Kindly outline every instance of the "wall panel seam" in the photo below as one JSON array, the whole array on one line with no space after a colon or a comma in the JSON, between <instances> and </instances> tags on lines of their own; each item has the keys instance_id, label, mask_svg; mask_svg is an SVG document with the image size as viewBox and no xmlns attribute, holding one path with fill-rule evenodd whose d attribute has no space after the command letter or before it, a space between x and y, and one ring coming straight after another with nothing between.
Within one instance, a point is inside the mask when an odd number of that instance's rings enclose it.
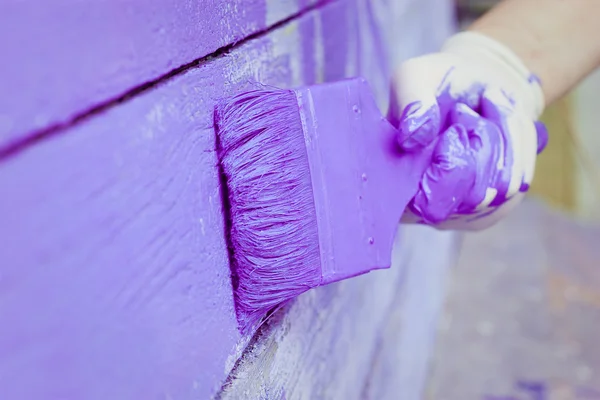
<instances>
[{"instance_id":1,"label":"wall panel seam","mask_svg":"<svg viewBox=\"0 0 600 400\"><path fill-rule=\"evenodd\" d=\"M153 89L158 86L172 79L185 73L189 70L208 64L216 59L227 55L248 42L262 37L274 31L282 28L300 18L326 5L341 0L321 0L263 29L257 31L237 41L221 47L209 54L205 55L171 70L154 79L135 86L118 95L105 100L74 114L66 120L29 133L15 141L0 147L0 164L40 142L63 133L93 117L98 115Z\"/></svg>"}]
</instances>

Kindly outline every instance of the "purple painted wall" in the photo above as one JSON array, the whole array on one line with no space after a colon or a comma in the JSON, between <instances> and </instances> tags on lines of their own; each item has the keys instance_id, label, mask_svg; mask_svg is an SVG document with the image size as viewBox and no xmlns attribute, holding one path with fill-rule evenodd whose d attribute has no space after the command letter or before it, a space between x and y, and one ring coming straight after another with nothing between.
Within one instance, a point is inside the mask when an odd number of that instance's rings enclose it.
<instances>
[{"instance_id":1,"label":"purple painted wall","mask_svg":"<svg viewBox=\"0 0 600 400\"><path fill-rule=\"evenodd\" d=\"M4 128L4 144L34 136L59 121L85 115L74 123L54 128L40 141L28 141L0 162L0 232L0 399L204 399L222 391L224 381L239 388L248 385L235 373L265 336L241 337L236 328L223 230L212 125L212 108L216 99L251 86L252 81L287 87L363 73L370 79L385 106L388 63L375 63L371 55L384 49L391 63L437 45L431 38L445 35L447 11L436 7L446 1L338 0L301 15L220 55L157 82L116 103L110 98L148 81L178 65L201 57L218 47L299 9L291 2L217 2L183 2L160 8L157 3L100 2L88 10L74 3L61 21L60 6L33 11L14 1L12 13L0 13L0 30L32 25L27 53L0 38L0 46L23 58L23 71L32 71L32 82L14 64L0 66L0 86L15 94L14 105L6 95L0 95L0 123ZM403 316L419 322L398 337L406 337L404 349L428 347L427 336L439 302L438 283L448 260L433 258L419 249L419 242L438 243L441 253L451 253L446 236L407 231L418 257L403 256L403 269L314 291L298 300L271 338L282 349L276 371L282 373L293 367L318 376L318 368L336 371L338 384L362 385L367 364L344 376L350 344L361 347L354 364L381 352L377 331L395 303L409 305ZM394 300L407 271L414 269L411 280L431 284L424 292L420 283L412 290L430 301ZM32 63L51 46L60 55L44 70ZM335 349L329 365L309 351L318 348ZM122 31L110 29L121 18L131 18ZM72 35L74 46L61 48L63 35ZM403 27L400 36L380 27L384 25ZM129 53L124 43L145 47L144 51ZM414 359L424 358L424 350L407 358L406 370ZM86 115L92 105L107 102L107 107ZM80 31L75 38L68 28L69 18ZM285 393L285 379L277 379L278 394ZM86 42L95 43L99 55L83 47ZM385 324L385 344L395 336ZM191 13L194 4L212 12ZM406 379L417 389L419 378ZM416 305L429 304L424 311L417 311ZM421 340L416 347L411 337Z\"/></svg>"},{"instance_id":2,"label":"purple painted wall","mask_svg":"<svg viewBox=\"0 0 600 400\"><path fill-rule=\"evenodd\" d=\"M292 47L298 36L286 36L283 29L248 43L226 56L210 61L132 99L21 152L3 164L0 173L1 186L11 189L0 200L3 223L0 230L3 245L0 284L0 319L4 328L0 333L0 398L37 398L58 397L70 399L151 398L161 395L177 398L204 398L219 387L227 372L224 364L240 339L235 323L227 257L225 252L212 123L212 109L215 99L242 89L251 79L282 86L292 86L291 59L301 57ZM301 32L306 18L299 23Z\"/></svg>"},{"instance_id":3,"label":"purple painted wall","mask_svg":"<svg viewBox=\"0 0 600 400\"><path fill-rule=\"evenodd\" d=\"M161 1L110 0L89 2L81 1L44 0L35 2L25 1L0 1L0 52L2 59L0 67L0 150L39 134L58 124L67 124L82 113L126 94L136 87L169 73L186 64L203 58L221 48L263 30L301 10L298 1L306 8L318 0L185 0Z\"/></svg>"}]
</instances>

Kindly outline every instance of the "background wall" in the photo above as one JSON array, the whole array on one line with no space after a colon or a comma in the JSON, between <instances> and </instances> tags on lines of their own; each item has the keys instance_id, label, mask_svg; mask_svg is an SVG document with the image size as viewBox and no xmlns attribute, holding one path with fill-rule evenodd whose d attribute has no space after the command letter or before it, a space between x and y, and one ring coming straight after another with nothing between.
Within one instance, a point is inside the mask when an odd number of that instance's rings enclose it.
<instances>
[{"instance_id":1,"label":"background wall","mask_svg":"<svg viewBox=\"0 0 600 400\"><path fill-rule=\"evenodd\" d=\"M571 103L572 111L570 120L576 137L578 161L576 167L577 174L575 179L577 191L577 199L576 208L580 216L585 219L600 220L600 68L584 81L574 92L571 97Z\"/></svg>"}]
</instances>

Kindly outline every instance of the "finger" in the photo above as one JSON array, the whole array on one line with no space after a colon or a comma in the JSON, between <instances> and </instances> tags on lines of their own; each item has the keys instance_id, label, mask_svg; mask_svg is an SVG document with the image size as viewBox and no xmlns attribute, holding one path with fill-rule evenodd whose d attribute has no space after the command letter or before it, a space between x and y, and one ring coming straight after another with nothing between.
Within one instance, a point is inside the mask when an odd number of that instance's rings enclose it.
<instances>
[{"instance_id":1,"label":"finger","mask_svg":"<svg viewBox=\"0 0 600 400\"><path fill-rule=\"evenodd\" d=\"M399 145L404 151L411 152L418 151L432 144L439 134L441 126L440 127L441 120L439 106L436 104L425 106L419 101L407 105L403 110L398 127L400 133L398 140Z\"/></svg>"},{"instance_id":2,"label":"finger","mask_svg":"<svg viewBox=\"0 0 600 400\"><path fill-rule=\"evenodd\" d=\"M495 199L489 205L494 206L501 205L514 195L527 189L533 178L538 142L536 130L536 126L527 114L516 108L504 93L496 89L486 90L482 99L482 115L497 125L500 129L501 135L498 144L498 169L494 185L498 192Z\"/></svg>"},{"instance_id":3,"label":"finger","mask_svg":"<svg viewBox=\"0 0 600 400\"><path fill-rule=\"evenodd\" d=\"M494 180L494 175L496 171L498 162L498 150L495 144L498 140L501 134L497 125L482 117L477 113L465 104L457 103L449 115L449 121L453 124L457 124L464 127L468 135L469 145L475 160L475 181L470 191L464 195L465 197L458 209L458 213L470 214L476 210L484 208L488 206L494 198L497 191L489 187L490 182Z\"/></svg>"},{"instance_id":4,"label":"finger","mask_svg":"<svg viewBox=\"0 0 600 400\"><path fill-rule=\"evenodd\" d=\"M437 224L449 218L457 209L472 187L475 180L475 160L470 148L468 136L463 126L459 125L453 125L441 135L436 145L432 159L432 163L423 176L419 190L409 205L411 211L422 218L427 224Z\"/></svg>"},{"instance_id":5,"label":"finger","mask_svg":"<svg viewBox=\"0 0 600 400\"><path fill-rule=\"evenodd\" d=\"M502 204L513 194L518 192L522 178L522 152L521 139L524 122L515 111L512 100L502 91L496 88L489 88L483 93L481 104L481 112L482 116L498 127L498 135L490 138L492 147L496 149L497 155L496 171L490 184L497 192L489 206L496 207Z\"/></svg>"}]
</instances>

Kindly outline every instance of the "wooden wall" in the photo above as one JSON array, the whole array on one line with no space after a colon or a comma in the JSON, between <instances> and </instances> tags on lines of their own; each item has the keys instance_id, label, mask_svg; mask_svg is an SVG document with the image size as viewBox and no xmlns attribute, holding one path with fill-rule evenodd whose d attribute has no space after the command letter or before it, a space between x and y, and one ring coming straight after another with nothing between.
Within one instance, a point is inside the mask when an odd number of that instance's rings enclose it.
<instances>
[{"instance_id":1,"label":"wooden wall","mask_svg":"<svg viewBox=\"0 0 600 400\"><path fill-rule=\"evenodd\" d=\"M251 87L257 81L285 88L361 74L369 79L384 110L387 103L387 80L391 67L402 59L435 49L451 30L451 4L444 0L230 1L107 1L88 4L46 0L35 5L19 1L0 4L0 69L0 365L0 399L82 399L325 398L387 398L420 399L436 318L441 304L445 271L455 258L455 236L419 227L402 227L393 268L306 293L257 332L243 338L236 328L216 167L212 110L216 99Z\"/></svg>"}]
</instances>

